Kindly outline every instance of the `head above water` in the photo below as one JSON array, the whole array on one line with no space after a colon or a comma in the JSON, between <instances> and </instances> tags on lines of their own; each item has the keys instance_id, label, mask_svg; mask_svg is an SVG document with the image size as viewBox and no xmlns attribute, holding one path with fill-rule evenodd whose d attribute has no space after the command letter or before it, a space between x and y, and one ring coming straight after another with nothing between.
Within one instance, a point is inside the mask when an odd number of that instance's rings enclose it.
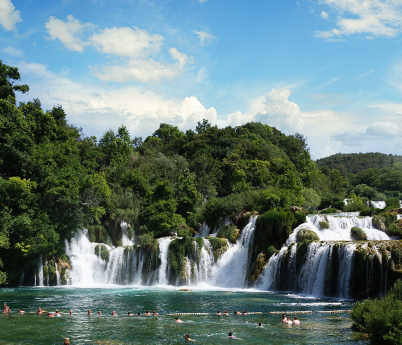
<instances>
[{"instance_id":1,"label":"head above water","mask_svg":"<svg viewBox=\"0 0 402 345\"><path fill-rule=\"evenodd\" d=\"M232 336L233 335L232 332L229 332L229 336Z\"/></svg>"}]
</instances>

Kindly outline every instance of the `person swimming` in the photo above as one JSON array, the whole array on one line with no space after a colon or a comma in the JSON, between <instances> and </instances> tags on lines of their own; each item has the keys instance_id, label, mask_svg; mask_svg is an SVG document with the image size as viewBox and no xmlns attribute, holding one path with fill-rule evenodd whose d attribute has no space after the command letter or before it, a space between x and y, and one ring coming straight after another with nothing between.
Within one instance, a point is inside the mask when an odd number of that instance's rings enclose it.
<instances>
[{"instance_id":1,"label":"person swimming","mask_svg":"<svg viewBox=\"0 0 402 345\"><path fill-rule=\"evenodd\" d=\"M113 310L111 315L113 316L117 316L116 312L114 311Z\"/></svg>"},{"instance_id":2,"label":"person swimming","mask_svg":"<svg viewBox=\"0 0 402 345\"><path fill-rule=\"evenodd\" d=\"M292 325L292 322L289 317L287 317L287 321L285 322L289 325Z\"/></svg>"},{"instance_id":3,"label":"person swimming","mask_svg":"<svg viewBox=\"0 0 402 345\"><path fill-rule=\"evenodd\" d=\"M222 314L220 310L219 309L216 315L221 316Z\"/></svg>"},{"instance_id":4,"label":"person swimming","mask_svg":"<svg viewBox=\"0 0 402 345\"><path fill-rule=\"evenodd\" d=\"M53 313L54 317L61 317L62 316L58 309L57 308L54 314Z\"/></svg>"},{"instance_id":5,"label":"person swimming","mask_svg":"<svg viewBox=\"0 0 402 345\"><path fill-rule=\"evenodd\" d=\"M20 308L19 307L18 314L23 314L26 312L24 311Z\"/></svg>"},{"instance_id":6,"label":"person swimming","mask_svg":"<svg viewBox=\"0 0 402 345\"><path fill-rule=\"evenodd\" d=\"M132 316L132 313L129 311L127 315L130 316Z\"/></svg>"},{"instance_id":7,"label":"person swimming","mask_svg":"<svg viewBox=\"0 0 402 345\"><path fill-rule=\"evenodd\" d=\"M6 313L11 312L10 308L8 307L6 303L4 303L3 309L3 313Z\"/></svg>"},{"instance_id":8,"label":"person swimming","mask_svg":"<svg viewBox=\"0 0 402 345\"><path fill-rule=\"evenodd\" d=\"M148 309L147 311L146 309L146 313L145 311L144 316L150 316L151 315Z\"/></svg>"},{"instance_id":9,"label":"person swimming","mask_svg":"<svg viewBox=\"0 0 402 345\"><path fill-rule=\"evenodd\" d=\"M244 309L242 312L242 315L247 315L246 311Z\"/></svg>"},{"instance_id":10,"label":"person swimming","mask_svg":"<svg viewBox=\"0 0 402 345\"><path fill-rule=\"evenodd\" d=\"M286 323L287 323L287 319L285 314L282 314L282 317L281 322Z\"/></svg>"},{"instance_id":11,"label":"person swimming","mask_svg":"<svg viewBox=\"0 0 402 345\"><path fill-rule=\"evenodd\" d=\"M90 311L92 310L88 310L88 311L87 315L90 316L92 316L94 314Z\"/></svg>"},{"instance_id":12,"label":"person swimming","mask_svg":"<svg viewBox=\"0 0 402 345\"><path fill-rule=\"evenodd\" d=\"M100 316L102 315L101 311L98 311L97 315Z\"/></svg>"},{"instance_id":13,"label":"person swimming","mask_svg":"<svg viewBox=\"0 0 402 345\"><path fill-rule=\"evenodd\" d=\"M71 316L73 315L73 311L71 310L70 310L68 315Z\"/></svg>"},{"instance_id":14,"label":"person swimming","mask_svg":"<svg viewBox=\"0 0 402 345\"><path fill-rule=\"evenodd\" d=\"M293 321L293 325L297 325L296 326L300 325L300 322L296 316L295 316Z\"/></svg>"},{"instance_id":15,"label":"person swimming","mask_svg":"<svg viewBox=\"0 0 402 345\"><path fill-rule=\"evenodd\" d=\"M55 317L55 315L49 312L47 312L47 316L50 317Z\"/></svg>"},{"instance_id":16,"label":"person swimming","mask_svg":"<svg viewBox=\"0 0 402 345\"><path fill-rule=\"evenodd\" d=\"M40 308L38 308L38 311L35 313L39 314L46 313L48 312L44 311Z\"/></svg>"},{"instance_id":17,"label":"person swimming","mask_svg":"<svg viewBox=\"0 0 402 345\"><path fill-rule=\"evenodd\" d=\"M140 317L141 315L140 311L139 313L138 311L137 316Z\"/></svg>"},{"instance_id":18,"label":"person swimming","mask_svg":"<svg viewBox=\"0 0 402 345\"><path fill-rule=\"evenodd\" d=\"M232 332L229 332L229 334L227 338L235 339L240 340L241 340L241 339L235 336L234 336Z\"/></svg>"},{"instance_id":19,"label":"person swimming","mask_svg":"<svg viewBox=\"0 0 402 345\"><path fill-rule=\"evenodd\" d=\"M234 315L240 315L240 312L238 311L234 311Z\"/></svg>"},{"instance_id":20,"label":"person swimming","mask_svg":"<svg viewBox=\"0 0 402 345\"><path fill-rule=\"evenodd\" d=\"M224 315L228 316L229 314L228 310L225 310Z\"/></svg>"},{"instance_id":21,"label":"person swimming","mask_svg":"<svg viewBox=\"0 0 402 345\"><path fill-rule=\"evenodd\" d=\"M175 322L178 323L183 323L182 319L181 321L176 315L175 320Z\"/></svg>"},{"instance_id":22,"label":"person swimming","mask_svg":"<svg viewBox=\"0 0 402 345\"><path fill-rule=\"evenodd\" d=\"M190 334L185 334L187 335L184 335L185 340L190 342L194 342L196 341L190 338Z\"/></svg>"},{"instance_id":23,"label":"person swimming","mask_svg":"<svg viewBox=\"0 0 402 345\"><path fill-rule=\"evenodd\" d=\"M259 328L264 328L262 325L262 323L259 323L258 326L255 327Z\"/></svg>"},{"instance_id":24,"label":"person swimming","mask_svg":"<svg viewBox=\"0 0 402 345\"><path fill-rule=\"evenodd\" d=\"M152 314L153 316L157 316L160 314L158 313L154 310Z\"/></svg>"}]
</instances>

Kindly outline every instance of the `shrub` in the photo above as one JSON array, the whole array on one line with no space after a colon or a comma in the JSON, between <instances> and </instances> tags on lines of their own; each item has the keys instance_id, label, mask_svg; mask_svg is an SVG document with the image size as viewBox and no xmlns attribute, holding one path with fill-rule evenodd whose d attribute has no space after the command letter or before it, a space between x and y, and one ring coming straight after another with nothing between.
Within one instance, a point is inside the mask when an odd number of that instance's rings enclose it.
<instances>
[{"instance_id":1,"label":"shrub","mask_svg":"<svg viewBox=\"0 0 402 345\"><path fill-rule=\"evenodd\" d=\"M386 209L400 208L400 203L399 198L393 197L386 199Z\"/></svg>"},{"instance_id":2,"label":"shrub","mask_svg":"<svg viewBox=\"0 0 402 345\"><path fill-rule=\"evenodd\" d=\"M352 239L358 241L363 240L367 240L367 237L365 232L360 228L356 227L352 227L351 230L351 235Z\"/></svg>"},{"instance_id":3,"label":"shrub","mask_svg":"<svg viewBox=\"0 0 402 345\"><path fill-rule=\"evenodd\" d=\"M402 232L402 220L397 220L390 224L390 225L388 228L388 232L390 236L401 236Z\"/></svg>"},{"instance_id":4,"label":"shrub","mask_svg":"<svg viewBox=\"0 0 402 345\"><path fill-rule=\"evenodd\" d=\"M345 208L345 203L342 201L336 201L333 203L333 207L339 210L343 210L344 206Z\"/></svg>"},{"instance_id":5,"label":"shrub","mask_svg":"<svg viewBox=\"0 0 402 345\"><path fill-rule=\"evenodd\" d=\"M89 237L91 242L104 243L110 245L111 241L109 236L105 227L101 225L93 225L88 227L88 231Z\"/></svg>"},{"instance_id":6,"label":"shrub","mask_svg":"<svg viewBox=\"0 0 402 345\"><path fill-rule=\"evenodd\" d=\"M177 231L177 236L182 237L192 237L194 234L194 229L191 228L186 225L180 225Z\"/></svg>"},{"instance_id":7,"label":"shrub","mask_svg":"<svg viewBox=\"0 0 402 345\"><path fill-rule=\"evenodd\" d=\"M369 299L361 302L357 302L352 309L351 316L353 323L353 328L358 331L363 332L367 334L372 344L381 344L385 345L402 344L402 329L400 326L400 321L402 318L402 281L398 280L383 299Z\"/></svg>"},{"instance_id":8,"label":"shrub","mask_svg":"<svg viewBox=\"0 0 402 345\"><path fill-rule=\"evenodd\" d=\"M297 242L302 242L305 240L313 241L316 240L320 240L319 236L314 232L308 229L300 229L297 234Z\"/></svg>"},{"instance_id":9,"label":"shrub","mask_svg":"<svg viewBox=\"0 0 402 345\"><path fill-rule=\"evenodd\" d=\"M154 238L152 233L144 233L138 237L138 241L140 245L144 248L148 248L154 244Z\"/></svg>"},{"instance_id":10,"label":"shrub","mask_svg":"<svg viewBox=\"0 0 402 345\"><path fill-rule=\"evenodd\" d=\"M344 207L344 211L347 212L354 212L361 211L367 209L368 209L368 205L364 203L363 202L360 198L357 199L350 202Z\"/></svg>"},{"instance_id":11,"label":"shrub","mask_svg":"<svg viewBox=\"0 0 402 345\"><path fill-rule=\"evenodd\" d=\"M324 229L328 229L330 228L330 224L326 221L320 221L319 224L320 228Z\"/></svg>"},{"instance_id":12,"label":"shrub","mask_svg":"<svg viewBox=\"0 0 402 345\"><path fill-rule=\"evenodd\" d=\"M100 256L100 258L106 262L110 261L109 260L109 252L106 246L102 244L103 245L97 245L95 248L95 254L99 256Z\"/></svg>"},{"instance_id":13,"label":"shrub","mask_svg":"<svg viewBox=\"0 0 402 345\"><path fill-rule=\"evenodd\" d=\"M222 239L214 237L207 236L206 239L208 239L210 242L213 249L213 250L215 261L217 261L222 254L227 250L228 246L227 240Z\"/></svg>"},{"instance_id":14,"label":"shrub","mask_svg":"<svg viewBox=\"0 0 402 345\"><path fill-rule=\"evenodd\" d=\"M326 214L337 213L337 209L335 208L328 208L323 210L319 213L323 214Z\"/></svg>"},{"instance_id":15,"label":"shrub","mask_svg":"<svg viewBox=\"0 0 402 345\"><path fill-rule=\"evenodd\" d=\"M217 236L219 238L225 238L229 240L230 242L234 244L240 237L240 230L235 227L237 226L233 225L225 225L218 231Z\"/></svg>"}]
</instances>

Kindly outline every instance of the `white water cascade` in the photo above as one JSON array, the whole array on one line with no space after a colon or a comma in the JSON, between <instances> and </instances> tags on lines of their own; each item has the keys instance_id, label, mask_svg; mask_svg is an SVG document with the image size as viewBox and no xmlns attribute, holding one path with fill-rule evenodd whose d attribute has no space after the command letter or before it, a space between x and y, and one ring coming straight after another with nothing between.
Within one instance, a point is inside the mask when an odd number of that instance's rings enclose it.
<instances>
[{"instance_id":1,"label":"white water cascade","mask_svg":"<svg viewBox=\"0 0 402 345\"><path fill-rule=\"evenodd\" d=\"M169 245L172 240L172 238L168 237L166 237L159 240L159 257L161 261L161 264L159 270L158 284L161 285L168 285L168 249Z\"/></svg>"},{"instance_id":2,"label":"white water cascade","mask_svg":"<svg viewBox=\"0 0 402 345\"><path fill-rule=\"evenodd\" d=\"M240 238L234 245L230 245L229 249L224 253L212 270L212 281L214 285L222 287L244 287L245 285L246 274L248 261L249 245L253 237L257 216L253 216L243 230Z\"/></svg>"},{"instance_id":3,"label":"white water cascade","mask_svg":"<svg viewBox=\"0 0 402 345\"><path fill-rule=\"evenodd\" d=\"M55 267L56 281L56 285L59 286L61 285L61 279L60 274L58 270L58 266L56 260L54 260L55 262Z\"/></svg>"},{"instance_id":4,"label":"white water cascade","mask_svg":"<svg viewBox=\"0 0 402 345\"><path fill-rule=\"evenodd\" d=\"M36 282L36 276L35 279L35 286L37 281L38 282L38 286L43 287L44 285L44 281L43 264L43 256L41 255L38 261L38 279Z\"/></svg>"}]
</instances>

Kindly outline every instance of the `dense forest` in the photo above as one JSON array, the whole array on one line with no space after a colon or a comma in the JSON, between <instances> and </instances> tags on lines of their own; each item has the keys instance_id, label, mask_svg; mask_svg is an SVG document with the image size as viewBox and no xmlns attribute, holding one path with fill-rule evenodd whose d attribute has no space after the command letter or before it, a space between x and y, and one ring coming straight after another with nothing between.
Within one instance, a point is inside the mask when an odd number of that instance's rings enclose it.
<instances>
[{"instance_id":1,"label":"dense forest","mask_svg":"<svg viewBox=\"0 0 402 345\"><path fill-rule=\"evenodd\" d=\"M175 126L163 123L149 138L131 137L126 127L122 126L116 131L109 130L100 138L84 136L81 129L68 124L63 108L58 104L50 110L43 110L39 99L17 103L15 93L29 91L29 86L16 84L21 77L17 69L0 62L0 258L0 284L15 284L24 267L34 266L40 255L65 258L64 241L73 237L78 229L88 228L94 241L107 243L106 234L114 245L119 245L119 224L123 221L128 222L130 236L136 235L141 246L152 246L156 238L169 235L193 236L204 221L211 226L224 216L235 218L246 211L266 212L272 210L289 210L290 206L304 207L306 213L331 206L359 210L365 208L364 197L373 200L402 197L402 164L395 161L387 167L373 168L351 173L344 166L318 167L311 159L305 136L300 134L286 135L273 127L255 122L236 127L217 128L204 120L193 130L181 131ZM342 199L349 196L353 201L348 205L344 205Z\"/></svg>"}]
</instances>

